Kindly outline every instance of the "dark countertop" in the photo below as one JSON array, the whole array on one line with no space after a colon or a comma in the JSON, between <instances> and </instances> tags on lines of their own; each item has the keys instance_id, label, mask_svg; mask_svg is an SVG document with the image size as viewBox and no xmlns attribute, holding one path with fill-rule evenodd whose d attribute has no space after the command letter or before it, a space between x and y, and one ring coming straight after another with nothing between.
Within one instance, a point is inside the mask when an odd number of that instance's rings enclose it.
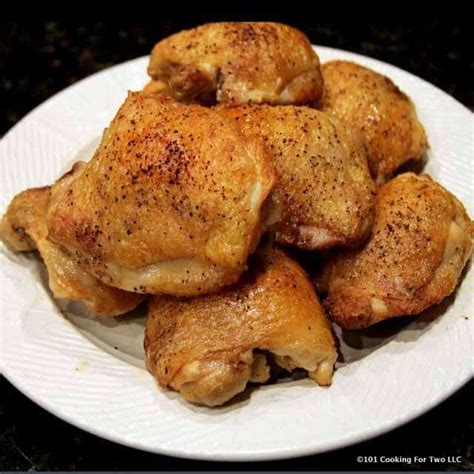
<instances>
[{"instance_id":1,"label":"dark countertop","mask_svg":"<svg viewBox=\"0 0 474 474\"><path fill-rule=\"evenodd\" d=\"M71 21L30 22L3 21L0 27L0 135L4 133L34 107L55 93L82 78L104 68L148 53L157 40L177 30L211 20L234 19L268 19L284 21L302 29L314 43L345 49L374 57L401 67L431 82L455 97L470 109L474 108L472 85L474 60L470 47L470 25L453 25L437 23L420 25L364 24L357 22L345 24L321 24L295 20L287 15L210 15L203 12L193 15L193 21L158 20L151 24L136 24L117 21L97 22L88 24ZM366 470L377 469L474 470L474 425L472 406L474 383L472 382L435 409L407 425L371 441L329 453L285 461L245 464L202 463L149 454L123 447L98 438L65 423L37 406L0 377L0 470L204 470L234 469L291 470ZM428 456L445 457L444 461L436 464L428 463L357 464L357 456ZM460 462L449 459L460 456Z\"/></svg>"}]
</instances>

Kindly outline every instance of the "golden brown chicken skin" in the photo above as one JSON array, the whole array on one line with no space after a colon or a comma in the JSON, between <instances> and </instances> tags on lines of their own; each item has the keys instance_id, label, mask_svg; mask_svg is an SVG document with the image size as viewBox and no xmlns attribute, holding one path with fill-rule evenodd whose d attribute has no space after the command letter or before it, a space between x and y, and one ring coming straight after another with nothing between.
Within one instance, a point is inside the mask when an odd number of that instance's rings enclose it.
<instances>
[{"instance_id":1,"label":"golden brown chicken skin","mask_svg":"<svg viewBox=\"0 0 474 474\"><path fill-rule=\"evenodd\" d=\"M259 259L248 273L236 285L217 294L185 299L163 296L155 296L150 303L145 338L145 350L148 369L156 378L160 385L179 392L188 401L209 406L221 405L243 390L249 381L264 382L270 378L270 372L265 355L254 351L259 349L272 352L276 357L276 362L290 371L298 367L308 370L311 377L320 385L330 385L332 378L333 368L337 355L330 325L318 300L311 283L302 268L281 250L273 249Z\"/></svg>"},{"instance_id":2,"label":"golden brown chicken skin","mask_svg":"<svg viewBox=\"0 0 474 474\"><path fill-rule=\"evenodd\" d=\"M305 104L317 100L322 92L322 80L319 59L305 35L299 31L286 25L266 22L224 22L207 24L172 35L156 44L151 54L148 72L153 79L163 81L168 87L175 99L182 101L203 103L208 105L216 102L290 104Z\"/></svg>"},{"instance_id":3,"label":"golden brown chicken skin","mask_svg":"<svg viewBox=\"0 0 474 474\"><path fill-rule=\"evenodd\" d=\"M353 245L361 241L370 229L373 211L375 188L368 169L365 149L358 136L347 129L336 119L327 114L307 107L262 105L258 106L217 106L218 110L237 121L245 135L251 136L256 135L263 139L272 156L278 175L278 180L272 194L280 206L280 222L275 226L277 242L311 250Z\"/></svg>"},{"instance_id":4,"label":"golden brown chicken skin","mask_svg":"<svg viewBox=\"0 0 474 474\"><path fill-rule=\"evenodd\" d=\"M328 293L325 306L334 320L343 328L352 329L363 328L392 317L418 314L430 306L438 303L454 291L464 267L472 252L473 225L462 204L449 192L427 176L418 176L412 173L405 173L388 182L378 190L375 219L370 238L360 249L342 251L330 262L325 270L325 276Z\"/></svg>"},{"instance_id":5,"label":"golden brown chicken skin","mask_svg":"<svg viewBox=\"0 0 474 474\"><path fill-rule=\"evenodd\" d=\"M372 175L379 185L391 177L400 166L409 161L421 159L429 147L425 131L417 117L414 104L390 79L370 69L349 61L331 61L322 66L324 81L324 92L320 102L320 109L336 116L349 126L360 132L364 138L368 149L369 165Z\"/></svg>"},{"instance_id":6,"label":"golden brown chicken skin","mask_svg":"<svg viewBox=\"0 0 474 474\"><path fill-rule=\"evenodd\" d=\"M133 309L143 300L143 295L130 293L104 284L80 268L73 258L64 253L59 246L47 239L46 214L50 199L50 187L27 189L13 199L1 221L0 232L0 238L9 249L15 252L23 252L37 250L41 256L48 270L49 286L55 298L62 298L82 302L93 312L100 316L108 317L120 315Z\"/></svg>"},{"instance_id":7,"label":"golden brown chicken skin","mask_svg":"<svg viewBox=\"0 0 474 474\"><path fill-rule=\"evenodd\" d=\"M247 257L254 249L264 228L263 206L276 179L271 159L258 141L245 138L235 123L210 109L195 105L182 105L159 95L131 92L107 130L93 158L71 182L62 182L53 187L48 216L49 237L74 257L81 267L109 285L140 293L166 293L178 295L193 295L213 291L236 281L246 267Z\"/></svg>"},{"instance_id":8,"label":"golden brown chicken skin","mask_svg":"<svg viewBox=\"0 0 474 474\"><path fill-rule=\"evenodd\" d=\"M249 272L234 286L215 294L186 299L164 296L154 297L150 303L145 338L145 349L148 368L162 386L178 391L186 400L203 405L214 406L222 404L244 389L248 381L265 382L271 377L265 354L253 352L257 349L273 352L278 364L290 371L298 367L308 370L310 376L320 385L329 385L332 379L333 367L337 356L330 324L316 296L312 284L301 267L281 250L272 249L265 255L260 257Z\"/></svg>"}]
</instances>

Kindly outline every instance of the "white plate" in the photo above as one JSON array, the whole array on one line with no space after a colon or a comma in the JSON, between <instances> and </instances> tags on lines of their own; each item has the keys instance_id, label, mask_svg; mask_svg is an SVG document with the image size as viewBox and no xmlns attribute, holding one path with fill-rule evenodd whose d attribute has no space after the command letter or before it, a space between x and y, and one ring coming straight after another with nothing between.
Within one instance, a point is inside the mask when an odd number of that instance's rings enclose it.
<instances>
[{"instance_id":1,"label":"white plate","mask_svg":"<svg viewBox=\"0 0 474 474\"><path fill-rule=\"evenodd\" d=\"M305 455L341 447L370 438L403 424L438 404L466 382L473 375L472 309L473 271L468 272L455 298L384 338L372 330L360 337L353 334L341 344L347 362L340 364L330 389L319 388L309 380L292 381L258 389L239 402L221 409L198 408L181 401L176 394L158 389L153 379L143 368L141 344L143 335L142 320L128 317L123 324L111 320L106 324L78 315L78 308L69 304L64 318L45 286L42 266L32 257L11 254L1 246L1 306L0 359L2 372L16 387L41 406L70 423L115 442L153 452L188 458L218 460L265 460ZM102 132L125 97L127 89L139 89L146 83L146 57L119 65L88 78L54 96L32 112L6 135L0 145L1 186L0 197L1 213L16 193L29 187L49 184L61 174L77 155L89 156ZM454 99L428 83L397 68L369 58L328 48L317 47L322 61L338 58L356 60L390 77L412 97L428 133L431 145L427 171L461 199L473 216L473 115Z\"/></svg>"}]
</instances>

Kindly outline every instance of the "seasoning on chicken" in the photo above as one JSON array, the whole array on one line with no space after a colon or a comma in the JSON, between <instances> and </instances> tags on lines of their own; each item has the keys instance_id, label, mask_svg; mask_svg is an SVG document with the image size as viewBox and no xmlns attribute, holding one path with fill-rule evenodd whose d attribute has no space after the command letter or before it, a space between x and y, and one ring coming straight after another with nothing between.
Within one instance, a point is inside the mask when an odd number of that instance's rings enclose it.
<instances>
[{"instance_id":1,"label":"seasoning on chicken","mask_svg":"<svg viewBox=\"0 0 474 474\"><path fill-rule=\"evenodd\" d=\"M273 249L258 260L236 286L227 288L216 294L184 299L167 296L154 296L150 302L145 338L145 350L148 369L156 378L160 385L179 392L188 401L209 406L221 405L243 390L249 381L264 383L270 378L270 371L264 351L272 352L277 364L290 371L299 367L307 370L310 376L320 385L330 385L332 378L333 368L337 355L330 324L317 298L311 282L301 267L281 250Z\"/></svg>"},{"instance_id":2,"label":"seasoning on chicken","mask_svg":"<svg viewBox=\"0 0 474 474\"><path fill-rule=\"evenodd\" d=\"M143 93L130 93L105 133L93 158L72 181L53 186L47 222L51 239L67 251L87 271L109 285L139 293L165 293L177 295L193 295L214 291L237 280L245 270L248 255L254 250L266 225L264 205L275 181L275 173L271 160L259 141L244 137L235 123L213 110L196 105L184 105L159 95Z\"/></svg>"},{"instance_id":3,"label":"seasoning on chicken","mask_svg":"<svg viewBox=\"0 0 474 474\"><path fill-rule=\"evenodd\" d=\"M55 298L61 298L82 302L95 314L106 317L120 315L133 309L144 299L143 295L136 294L106 285L80 268L74 258L64 253L60 247L48 239L48 232L46 224L46 216L51 194L51 187L27 189L13 199L1 221L0 230L0 238L9 249L15 252L25 252L37 250L45 263L48 273L49 286ZM69 180L73 174L78 172L83 164L76 164L71 172L64 176L61 180Z\"/></svg>"},{"instance_id":4,"label":"seasoning on chicken","mask_svg":"<svg viewBox=\"0 0 474 474\"><path fill-rule=\"evenodd\" d=\"M399 89L390 79L356 63L345 61L331 61L323 65L324 91L320 104L321 110L332 114L339 118L348 126L361 133L367 145L369 166L374 179L379 185L391 177L400 166L412 160L420 160L429 147L425 131L417 116L414 105L408 96Z\"/></svg>"},{"instance_id":5,"label":"seasoning on chicken","mask_svg":"<svg viewBox=\"0 0 474 474\"><path fill-rule=\"evenodd\" d=\"M238 122L245 136L257 136L263 139L272 156L278 175L278 180L272 194L280 206L280 218L276 228L276 241L309 250L324 249L336 246L350 246L359 243L367 234L372 223L375 188L368 169L365 148L359 139L359 135L344 127L339 120L319 111L307 107L262 105L264 106L219 106L215 108Z\"/></svg>"},{"instance_id":6,"label":"seasoning on chicken","mask_svg":"<svg viewBox=\"0 0 474 474\"><path fill-rule=\"evenodd\" d=\"M157 43L152 51L148 71L153 80L162 80L176 100L188 102L196 102L208 105L216 102L290 104L306 104L317 100L321 96L323 86L319 60L309 41L302 32L283 24L266 22L224 22L206 24L192 29L179 32Z\"/></svg>"},{"instance_id":7,"label":"seasoning on chicken","mask_svg":"<svg viewBox=\"0 0 474 474\"><path fill-rule=\"evenodd\" d=\"M340 251L324 270L328 294L325 305L333 319L342 327L350 329L363 328L392 317L418 314L430 306L438 303L454 291L462 271L472 252L472 239L474 235L474 227L462 204L449 192L427 176L418 176L412 173L404 173L383 186L378 190L374 224L368 241L359 249Z\"/></svg>"}]
</instances>

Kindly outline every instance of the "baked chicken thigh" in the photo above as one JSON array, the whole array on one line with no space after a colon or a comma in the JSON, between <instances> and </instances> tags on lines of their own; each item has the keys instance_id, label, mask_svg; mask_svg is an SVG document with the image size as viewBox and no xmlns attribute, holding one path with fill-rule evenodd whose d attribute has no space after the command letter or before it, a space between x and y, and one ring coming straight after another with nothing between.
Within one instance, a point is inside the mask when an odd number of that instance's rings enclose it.
<instances>
[{"instance_id":1,"label":"baked chicken thigh","mask_svg":"<svg viewBox=\"0 0 474 474\"><path fill-rule=\"evenodd\" d=\"M156 378L160 385L178 391L188 401L209 406L221 405L246 388L247 381L266 382L271 375L264 350L273 353L276 363L290 371L298 367L308 370L310 376L320 385L330 385L332 377L333 368L337 355L329 321L319 303L311 283L302 268L281 250L273 249L259 258L239 283L216 294L184 299L167 296L154 296L150 302L145 338L145 350L148 369Z\"/></svg>"},{"instance_id":2,"label":"baked chicken thigh","mask_svg":"<svg viewBox=\"0 0 474 474\"><path fill-rule=\"evenodd\" d=\"M50 241L47 237L46 215L51 193L50 187L27 189L13 199L1 221L0 232L0 238L9 249L15 252L24 252L37 250L45 263L48 273L49 286L55 298L63 298L82 302L93 312L100 316L116 316L132 310L143 300L143 295L135 294L111 287L103 283L80 268L74 259L64 253L58 245ZM75 166L76 172L80 166Z\"/></svg>"},{"instance_id":3,"label":"baked chicken thigh","mask_svg":"<svg viewBox=\"0 0 474 474\"><path fill-rule=\"evenodd\" d=\"M278 180L272 194L279 204L281 214L276 229L276 240L281 243L288 244L311 250L356 244L364 238L370 228L374 203L375 187L368 170L365 149L358 136L345 128L338 120L324 113L307 107L262 105L258 106L217 106L218 110L237 121L246 137L256 135L264 140L272 156L278 175Z\"/></svg>"},{"instance_id":4,"label":"baked chicken thigh","mask_svg":"<svg viewBox=\"0 0 474 474\"><path fill-rule=\"evenodd\" d=\"M328 293L325 305L332 317L341 327L351 329L363 328L391 317L418 314L430 306L438 303L454 291L464 267L472 252L473 225L462 204L450 193L427 176L418 176L412 173L405 173L384 184L378 191L374 224L368 241L359 249L340 251L335 258L330 260L323 274Z\"/></svg>"},{"instance_id":5,"label":"baked chicken thigh","mask_svg":"<svg viewBox=\"0 0 474 474\"><path fill-rule=\"evenodd\" d=\"M156 44L151 54L148 72L153 79L163 81L175 99L187 102L198 102L208 105L216 102L290 104L305 104L318 100L322 91L322 80L319 59L305 35L299 31L286 25L277 23L255 22L224 22L207 24L172 35Z\"/></svg>"},{"instance_id":6,"label":"baked chicken thigh","mask_svg":"<svg viewBox=\"0 0 474 474\"><path fill-rule=\"evenodd\" d=\"M184 105L156 94L130 93L107 130L92 160L73 179L53 185L47 220L50 238L76 260L82 268L109 285L139 293L168 293L176 295L193 295L213 291L235 282L246 268L247 257L254 249L265 226L264 205L276 179L272 162L259 141L244 137L235 123L212 110L196 105Z\"/></svg>"},{"instance_id":7,"label":"baked chicken thigh","mask_svg":"<svg viewBox=\"0 0 474 474\"><path fill-rule=\"evenodd\" d=\"M417 117L414 104L390 79L370 69L349 61L331 61L322 66L324 81L324 92L320 102L321 110L333 114L362 134L366 142L368 150L369 165L372 175L379 185L391 177L400 166L409 161L421 159L428 148L428 141L423 127Z\"/></svg>"}]
</instances>

